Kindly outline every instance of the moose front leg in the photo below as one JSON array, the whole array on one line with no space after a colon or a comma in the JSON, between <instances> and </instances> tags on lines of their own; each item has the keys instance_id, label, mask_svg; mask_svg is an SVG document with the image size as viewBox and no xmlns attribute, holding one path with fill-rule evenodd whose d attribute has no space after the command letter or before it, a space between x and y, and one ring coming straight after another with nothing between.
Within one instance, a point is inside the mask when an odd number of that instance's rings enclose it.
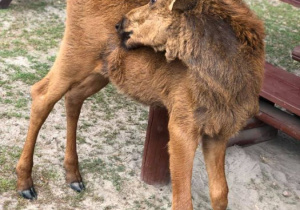
<instances>
[{"instance_id":1,"label":"moose front leg","mask_svg":"<svg viewBox=\"0 0 300 210\"><path fill-rule=\"evenodd\" d=\"M169 127L170 139L169 143L170 165L170 169L172 185L172 210L192 210L193 208L191 196L191 183L193 163L196 149L198 145L199 141L196 137L193 132L193 126L189 126L186 121L178 125L171 114L170 118ZM185 123L184 127L181 126Z\"/></svg>"},{"instance_id":2,"label":"moose front leg","mask_svg":"<svg viewBox=\"0 0 300 210\"><path fill-rule=\"evenodd\" d=\"M63 96L70 86L70 81L66 80L62 78L56 79L53 78L53 74L49 73L47 76L33 86L31 90L32 101L29 127L26 139L23 150L16 168L17 176L18 174L17 188L20 195L27 199L35 199L37 195L34 189L33 183L31 175L33 164L33 159L34 149L39 130L53 108L54 104Z\"/></svg>"},{"instance_id":3,"label":"moose front leg","mask_svg":"<svg viewBox=\"0 0 300 210\"><path fill-rule=\"evenodd\" d=\"M80 192L85 189L79 170L78 157L76 147L76 137L77 125L82 105L85 99L89 97L97 92L108 84L108 80L100 75L95 73L90 75L85 79L78 85L74 87L69 91L67 93L65 98L65 102L67 117L67 139L65 157L64 161L64 165L66 172L66 181L74 191Z\"/></svg>"}]
</instances>

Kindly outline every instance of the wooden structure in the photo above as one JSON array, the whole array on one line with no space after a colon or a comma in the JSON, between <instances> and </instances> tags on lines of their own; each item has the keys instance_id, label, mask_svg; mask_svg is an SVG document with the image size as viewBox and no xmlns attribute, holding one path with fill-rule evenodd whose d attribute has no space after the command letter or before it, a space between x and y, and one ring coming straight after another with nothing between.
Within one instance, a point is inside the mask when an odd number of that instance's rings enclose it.
<instances>
[{"instance_id":1,"label":"wooden structure","mask_svg":"<svg viewBox=\"0 0 300 210\"><path fill-rule=\"evenodd\" d=\"M300 0L281 0L281 1L292 5L296 7L300 7Z\"/></svg>"},{"instance_id":2,"label":"wooden structure","mask_svg":"<svg viewBox=\"0 0 300 210\"><path fill-rule=\"evenodd\" d=\"M292 54L292 58L295 60L300 62L300 45L298 46L297 46L293 49Z\"/></svg>"},{"instance_id":3,"label":"wooden structure","mask_svg":"<svg viewBox=\"0 0 300 210\"><path fill-rule=\"evenodd\" d=\"M147 183L153 185L163 185L168 183L170 179L169 165L168 144L169 139L168 126L168 112L165 108L161 107L150 107L149 117L148 122L148 127L144 149L144 156L142 164L141 179Z\"/></svg>"},{"instance_id":4,"label":"wooden structure","mask_svg":"<svg viewBox=\"0 0 300 210\"><path fill-rule=\"evenodd\" d=\"M295 138L300 140L300 78L295 75L285 71L266 62L265 69L265 79L262 90L260 95L266 100L260 102L260 112L257 116L257 118L274 127L282 131ZM269 101L274 103L278 106L276 107L268 103L264 102Z\"/></svg>"},{"instance_id":5,"label":"wooden structure","mask_svg":"<svg viewBox=\"0 0 300 210\"><path fill-rule=\"evenodd\" d=\"M256 118L250 119L244 129L240 131L239 135L230 139L227 146L238 145L247 145L269 140L273 138L277 135L277 131L280 130L295 138L300 140L300 78L268 63L265 63L265 78L260 96L260 111ZM167 126L168 120L168 114L166 109L157 107L150 107L149 120L147 135L144 149L144 153L142 169L142 180L149 184L167 184L169 180L169 173L168 169L169 159L167 152L168 134L168 130Z\"/></svg>"},{"instance_id":6,"label":"wooden structure","mask_svg":"<svg viewBox=\"0 0 300 210\"><path fill-rule=\"evenodd\" d=\"M8 8L8 7L12 0L0 0L0 7L1 9L5 9Z\"/></svg>"}]
</instances>

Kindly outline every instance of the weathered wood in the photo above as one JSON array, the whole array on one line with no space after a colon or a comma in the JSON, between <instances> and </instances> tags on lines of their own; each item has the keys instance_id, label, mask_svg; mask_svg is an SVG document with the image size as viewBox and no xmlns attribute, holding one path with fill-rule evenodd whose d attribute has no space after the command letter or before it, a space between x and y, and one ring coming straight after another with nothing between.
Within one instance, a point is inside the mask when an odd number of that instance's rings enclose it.
<instances>
[{"instance_id":1,"label":"weathered wood","mask_svg":"<svg viewBox=\"0 0 300 210\"><path fill-rule=\"evenodd\" d=\"M300 117L300 78L295 75L285 71L279 68L275 67L268 63L266 63L265 66L265 81L264 79L262 90L260 94L262 97L282 107L283 107L291 112L296 114Z\"/></svg>"},{"instance_id":2,"label":"weathered wood","mask_svg":"<svg viewBox=\"0 0 300 210\"><path fill-rule=\"evenodd\" d=\"M8 8L8 7L10 4L12 0L0 0L0 7L1 9L5 9Z\"/></svg>"},{"instance_id":3,"label":"weathered wood","mask_svg":"<svg viewBox=\"0 0 300 210\"><path fill-rule=\"evenodd\" d=\"M278 131L277 129L273 127L268 125L263 125L265 126L254 128L248 129L240 131L240 132L237 136L230 139L227 145L229 147L235 145L243 146L248 145L255 144L273 139L275 137L276 137Z\"/></svg>"},{"instance_id":4,"label":"weathered wood","mask_svg":"<svg viewBox=\"0 0 300 210\"><path fill-rule=\"evenodd\" d=\"M300 0L280 0L286 3L290 4L296 7L300 7Z\"/></svg>"},{"instance_id":5,"label":"weathered wood","mask_svg":"<svg viewBox=\"0 0 300 210\"><path fill-rule=\"evenodd\" d=\"M295 61L296 60L300 62L300 45L298 46L297 46L293 49L292 53L292 57Z\"/></svg>"},{"instance_id":6,"label":"weathered wood","mask_svg":"<svg viewBox=\"0 0 300 210\"><path fill-rule=\"evenodd\" d=\"M257 118L261 120L267 124L271 125L279 130L280 130L297 139L300 140L300 119L298 116L294 116L287 113L265 102L261 101L260 102L260 112L257 116Z\"/></svg>"},{"instance_id":7,"label":"weathered wood","mask_svg":"<svg viewBox=\"0 0 300 210\"><path fill-rule=\"evenodd\" d=\"M161 107L156 107L152 106L150 109L146 139L144 149L141 175L141 179L148 184L153 185L164 185L170 182L169 161L168 147L167 145L169 140L168 125L168 113L166 109Z\"/></svg>"},{"instance_id":8,"label":"weathered wood","mask_svg":"<svg viewBox=\"0 0 300 210\"><path fill-rule=\"evenodd\" d=\"M258 119L253 117L254 118L252 118L248 120L246 126L241 130L247 130L253 128L262 127L266 125L265 123Z\"/></svg>"}]
</instances>

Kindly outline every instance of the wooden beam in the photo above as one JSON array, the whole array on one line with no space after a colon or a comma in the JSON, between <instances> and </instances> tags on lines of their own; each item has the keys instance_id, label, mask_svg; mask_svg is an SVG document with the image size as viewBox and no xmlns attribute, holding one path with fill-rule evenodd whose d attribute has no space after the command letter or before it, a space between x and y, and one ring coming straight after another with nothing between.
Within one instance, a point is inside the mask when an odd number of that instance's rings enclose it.
<instances>
[{"instance_id":1,"label":"wooden beam","mask_svg":"<svg viewBox=\"0 0 300 210\"><path fill-rule=\"evenodd\" d=\"M260 95L261 96L266 99L300 116L300 77L285 71L266 62L265 67L265 72L263 86Z\"/></svg>"},{"instance_id":2,"label":"wooden beam","mask_svg":"<svg viewBox=\"0 0 300 210\"><path fill-rule=\"evenodd\" d=\"M10 4L12 0L0 0L0 7L1 9L5 9L8 8L8 7Z\"/></svg>"},{"instance_id":3,"label":"wooden beam","mask_svg":"<svg viewBox=\"0 0 300 210\"><path fill-rule=\"evenodd\" d=\"M265 126L254 128L248 129L240 131L240 132L237 136L230 139L227 145L229 147L235 145L243 146L248 145L255 144L266 141L270 140L276 137L278 131L277 129L273 127L268 125L263 125Z\"/></svg>"},{"instance_id":4,"label":"wooden beam","mask_svg":"<svg viewBox=\"0 0 300 210\"><path fill-rule=\"evenodd\" d=\"M260 112L256 117L267 124L268 124L278 129L299 140L300 140L300 120L299 116L289 114L267 103L262 101L260 101Z\"/></svg>"}]
</instances>

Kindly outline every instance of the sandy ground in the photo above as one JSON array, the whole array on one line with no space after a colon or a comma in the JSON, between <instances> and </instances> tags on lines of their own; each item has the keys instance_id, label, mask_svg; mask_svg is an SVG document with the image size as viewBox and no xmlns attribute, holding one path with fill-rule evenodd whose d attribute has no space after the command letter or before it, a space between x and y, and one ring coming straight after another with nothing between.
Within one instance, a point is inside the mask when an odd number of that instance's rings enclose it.
<instances>
[{"instance_id":1,"label":"sandy ground","mask_svg":"<svg viewBox=\"0 0 300 210\"><path fill-rule=\"evenodd\" d=\"M0 88L0 209L96 209L105 210L114 209L118 210L161 209L170 209L171 203L171 185L160 187L145 185L140 179L141 161L147 122L148 109L121 95L110 85L86 101L83 107L78 129L78 151L82 175L87 188L84 193L78 194L72 191L65 183L63 163L65 144L65 112L63 99L57 103L41 130L36 147L34 159L33 177L39 200L33 201L27 201L19 197L15 189L16 181L15 166L18 160L25 138L28 124L30 105L29 86L39 79L32 76L41 75L40 70L52 65L63 30L64 14L64 4L57 0L35 1L27 0L25 5L20 1L14 0L10 10L0 12ZM282 133L277 138L271 141L247 147L232 147L227 149L226 170L230 193L228 210L300 210L300 142L290 138ZM209 200L207 184L207 177L200 148L199 148L195 159L193 179L193 191L194 207L201 210L211 209ZM41 37L47 41L43 41L44 47L40 43ZM42 31L51 26L50 31Z\"/></svg>"},{"instance_id":2,"label":"sandy ground","mask_svg":"<svg viewBox=\"0 0 300 210\"><path fill-rule=\"evenodd\" d=\"M270 141L246 147L233 146L227 149L226 162L226 174L229 187L229 204L228 208L234 210L242 209L261 210L271 210L275 209L282 210L295 210L300 209L300 142L292 139L285 135L280 133L278 137ZM207 177L202 156L199 150L194 164L193 187L193 197L198 209L209 209L208 202L203 202L208 192L207 181Z\"/></svg>"}]
</instances>

